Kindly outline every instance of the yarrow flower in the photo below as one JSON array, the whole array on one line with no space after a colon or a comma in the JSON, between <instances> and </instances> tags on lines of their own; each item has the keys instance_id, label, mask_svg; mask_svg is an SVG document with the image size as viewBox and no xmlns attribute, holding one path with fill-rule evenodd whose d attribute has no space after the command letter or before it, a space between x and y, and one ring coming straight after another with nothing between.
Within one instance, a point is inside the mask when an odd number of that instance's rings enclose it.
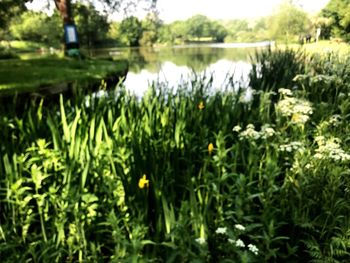
<instances>
[{"instance_id":1,"label":"yarrow flower","mask_svg":"<svg viewBox=\"0 0 350 263\"><path fill-rule=\"evenodd\" d=\"M208 150L209 154L212 154L213 150L214 152L214 147L213 143L209 143L208 146Z\"/></svg>"},{"instance_id":2,"label":"yarrow flower","mask_svg":"<svg viewBox=\"0 0 350 263\"><path fill-rule=\"evenodd\" d=\"M202 245L206 243L206 240L203 238L201 237L194 240L199 244Z\"/></svg>"},{"instance_id":3,"label":"yarrow flower","mask_svg":"<svg viewBox=\"0 0 350 263\"><path fill-rule=\"evenodd\" d=\"M232 131L235 132L240 132L242 130L241 126L237 125L233 127Z\"/></svg>"},{"instance_id":4,"label":"yarrow flower","mask_svg":"<svg viewBox=\"0 0 350 263\"><path fill-rule=\"evenodd\" d=\"M217 228L218 229L214 232L217 234L226 234L227 230L227 228L225 227L221 227Z\"/></svg>"},{"instance_id":5,"label":"yarrow flower","mask_svg":"<svg viewBox=\"0 0 350 263\"><path fill-rule=\"evenodd\" d=\"M326 140L323 136L317 136L315 139L318 145L318 148L314 151L316 152L314 156L314 158L323 160L330 159L328 160L341 161L350 161L350 154L346 153L341 147L340 143L342 143L340 139L335 137Z\"/></svg>"},{"instance_id":6,"label":"yarrow flower","mask_svg":"<svg viewBox=\"0 0 350 263\"><path fill-rule=\"evenodd\" d=\"M310 116L313 112L313 110L310 102L305 100L299 99L292 97L285 97L285 98L279 101L276 106L277 110L282 116L287 117L291 117L291 119L292 123L299 124L304 124L309 120Z\"/></svg>"},{"instance_id":7,"label":"yarrow flower","mask_svg":"<svg viewBox=\"0 0 350 263\"><path fill-rule=\"evenodd\" d=\"M251 139L256 140L260 138L260 134L259 132L255 130L255 126L253 124L249 124L245 127L247 128L239 134L239 136L241 140L245 138L246 139Z\"/></svg>"},{"instance_id":8,"label":"yarrow flower","mask_svg":"<svg viewBox=\"0 0 350 263\"><path fill-rule=\"evenodd\" d=\"M261 138L266 139L272 137L276 134L276 131L268 124L266 124L261 127L261 131L260 132Z\"/></svg>"},{"instance_id":9,"label":"yarrow flower","mask_svg":"<svg viewBox=\"0 0 350 263\"><path fill-rule=\"evenodd\" d=\"M198 108L199 110L203 110L205 108L204 103L202 100L198 105Z\"/></svg>"},{"instance_id":10,"label":"yarrow flower","mask_svg":"<svg viewBox=\"0 0 350 263\"><path fill-rule=\"evenodd\" d=\"M235 224L235 226L234 227L239 230L244 231L245 231L245 227L243 225L239 224Z\"/></svg>"},{"instance_id":11,"label":"yarrow flower","mask_svg":"<svg viewBox=\"0 0 350 263\"><path fill-rule=\"evenodd\" d=\"M146 179L146 175L143 175L143 177L139 179L139 181L138 185L140 189L144 189L142 188L147 187L149 186L149 180Z\"/></svg>"},{"instance_id":12,"label":"yarrow flower","mask_svg":"<svg viewBox=\"0 0 350 263\"><path fill-rule=\"evenodd\" d=\"M235 246L238 247L245 247L245 246L244 242L240 239L239 239L235 241Z\"/></svg>"},{"instance_id":13,"label":"yarrow flower","mask_svg":"<svg viewBox=\"0 0 350 263\"><path fill-rule=\"evenodd\" d=\"M293 94L291 90L289 89L284 88L280 88L278 91L281 95L286 96L292 96Z\"/></svg>"},{"instance_id":14,"label":"yarrow flower","mask_svg":"<svg viewBox=\"0 0 350 263\"><path fill-rule=\"evenodd\" d=\"M254 245L253 244L249 244L248 247L249 250L256 255L258 255L258 253L259 249Z\"/></svg>"},{"instance_id":15,"label":"yarrow flower","mask_svg":"<svg viewBox=\"0 0 350 263\"><path fill-rule=\"evenodd\" d=\"M304 146L303 146L302 142L296 141L294 141L287 144L281 144L279 147L279 151L284 152L288 152L299 151L301 152L305 150Z\"/></svg>"}]
</instances>

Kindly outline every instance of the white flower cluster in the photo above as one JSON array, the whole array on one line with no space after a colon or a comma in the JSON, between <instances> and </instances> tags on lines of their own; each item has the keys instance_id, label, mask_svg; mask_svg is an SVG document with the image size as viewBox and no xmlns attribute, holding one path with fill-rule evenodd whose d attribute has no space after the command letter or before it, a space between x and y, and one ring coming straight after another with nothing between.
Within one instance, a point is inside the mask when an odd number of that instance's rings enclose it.
<instances>
[{"instance_id":1,"label":"white flower cluster","mask_svg":"<svg viewBox=\"0 0 350 263\"><path fill-rule=\"evenodd\" d=\"M214 232L217 234L226 234L227 232L227 228L225 227L221 227L217 228L218 229Z\"/></svg>"},{"instance_id":2,"label":"white flower cluster","mask_svg":"<svg viewBox=\"0 0 350 263\"><path fill-rule=\"evenodd\" d=\"M313 112L313 110L310 102L302 99L299 99L292 97L292 93L290 90L286 89L280 89L279 91L283 96L284 94L284 98L278 102L276 106L277 110L282 116L287 117L291 117L292 122L298 124L303 124L307 122L309 120L310 116Z\"/></svg>"},{"instance_id":3,"label":"white flower cluster","mask_svg":"<svg viewBox=\"0 0 350 263\"><path fill-rule=\"evenodd\" d=\"M261 131L260 132L261 138L266 139L267 139L274 136L276 133L276 132L270 125L266 124L261 127Z\"/></svg>"},{"instance_id":4,"label":"white flower cluster","mask_svg":"<svg viewBox=\"0 0 350 263\"><path fill-rule=\"evenodd\" d=\"M239 134L240 139L243 140L244 138L247 139L251 139L256 140L260 138L260 134L259 132L255 130L255 126L253 124L249 124L245 127L247 128Z\"/></svg>"},{"instance_id":5,"label":"white flower cluster","mask_svg":"<svg viewBox=\"0 0 350 263\"><path fill-rule=\"evenodd\" d=\"M239 230L241 231L245 231L245 227L243 225L239 224L235 224L235 226L234 227Z\"/></svg>"},{"instance_id":6,"label":"white flower cluster","mask_svg":"<svg viewBox=\"0 0 350 263\"><path fill-rule=\"evenodd\" d=\"M239 133L239 136L240 140L247 139L256 140L260 138L265 139L269 138L275 135L276 133L276 131L268 124L263 125L260 132L256 130L255 131L255 126L252 124L248 124L245 129L245 130L242 131L242 128L238 125L236 125L233 129L233 131Z\"/></svg>"},{"instance_id":7,"label":"white flower cluster","mask_svg":"<svg viewBox=\"0 0 350 263\"><path fill-rule=\"evenodd\" d=\"M335 127L339 125L342 119L340 115L332 115L328 121L328 124Z\"/></svg>"},{"instance_id":8,"label":"white flower cluster","mask_svg":"<svg viewBox=\"0 0 350 263\"><path fill-rule=\"evenodd\" d=\"M281 95L286 96L293 96L293 94L291 90L290 89L280 88L278 91Z\"/></svg>"},{"instance_id":9,"label":"white flower cluster","mask_svg":"<svg viewBox=\"0 0 350 263\"><path fill-rule=\"evenodd\" d=\"M341 140L339 138L335 138L327 139L323 136L317 136L315 139L319 147L315 150L316 154L315 153L314 158L322 160L346 161L350 161L350 154L346 153L341 147L340 142L341 144Z\"/></svg>"},{"instance_id":10,"label":"white flower cluster","mask_svg":"<svg viewBox=\"0 0 350 263\"><path fill-rule=\"evenodd\" d=\"M259 250L255 245L251 244L249 244L248 247L249 250L256 255L258 255Z\"/></svg>"},{"instance_id":11,"label":"white flower cluster","mask_svg":"<svg viewBox=\"0 0 350 263\"><path fill-rule=\"evenodd\" d=\"M234 244L236 247L240 247L244 248L245 246L244 242L240 239L235 240L231 239L228 239L228 240L230 244Z\"/></svg>"},{"instance_id":12,"label":"white flower cluster","mask_svg":"<svg viewBox=\"0 0 350 263\"><path fill-rule=\"evenodd\" d=\"M296 141L294 141L287 144L281 144L279 147L279 151L284 152L288 152L299 151L301 152L305 150L305 149L302 142Z\"/></svg>"}]
</instances>

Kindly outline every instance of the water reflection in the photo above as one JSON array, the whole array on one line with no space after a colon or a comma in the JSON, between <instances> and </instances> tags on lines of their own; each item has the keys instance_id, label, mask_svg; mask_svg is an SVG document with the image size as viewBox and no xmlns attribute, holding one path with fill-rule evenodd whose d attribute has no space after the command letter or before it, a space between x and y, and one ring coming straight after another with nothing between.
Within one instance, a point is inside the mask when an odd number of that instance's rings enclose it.
<instances>
[{"instance_id":1,"label":"water reflection","mask_svg":"<svg viewBox=\"0 0 350 263\"><path fill-rule=\"evenodd\" d=\"M165 82L171 87L176 88L179 82L185 79L189 79L194 74L213 74L213 80L212 89L221 89L226 86L228 81L234 82L234 87L242 86L247 88L248 84L248 74L251 68L250 57L259 49L266 48L266 44L255 47L251 47L245 48L245 45L228 46L224 44L222 45L193 45L179 46L167 48L133 48L100 50L95 55L107 54L111 55L116 59L127 59L129 62L129 70L124 83L127 89L140 96L147 90L149 85L155 81Z\"/></svg>"}]
</instances>

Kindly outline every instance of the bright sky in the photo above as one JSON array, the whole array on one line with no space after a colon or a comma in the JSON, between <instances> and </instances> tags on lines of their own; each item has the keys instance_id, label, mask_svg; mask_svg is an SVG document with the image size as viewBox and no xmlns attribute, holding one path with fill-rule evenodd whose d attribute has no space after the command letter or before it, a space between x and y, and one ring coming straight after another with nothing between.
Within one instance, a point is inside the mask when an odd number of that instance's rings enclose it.
<instances>
[{"instance_id":1,"label":"bright sky","mask_svg":"<svg viewBox=\"0 0 350 263\"><path fill-rule=\"evenodd\" d=\"M204 0L178 0L174 1L170 0L158 0L157 6L160 11L160 15L163 20L167 22L177 20L186 19L196 14L202 14L214 19L223 19L246 18L259 17L266 16L272 13L275 8L283 1L281 0ZM298 2L305 11L312 13L314 13L322 9L330 0L299 0Z\"/></svg>"},{"instance_id":2,"label":"bright sky","mask_svg":"<svg viewBox=\"0 0 350 263\"><path fill-rule=\"evenodd\" d=\"M272 13L273 11L283 0L208 0L158 0L157 7L160 12L160 18L166 22L171 22L175 20L183 20L197 14L202 14L213 19L225 19L246 18L250 18L266 16ZM310 13L315 13L322 9L330 0L298 0L299 5L306 11ZM48 3L46 0L34 0L30 7L36 9L38 9Z\"/></svg>"}]
</instances>

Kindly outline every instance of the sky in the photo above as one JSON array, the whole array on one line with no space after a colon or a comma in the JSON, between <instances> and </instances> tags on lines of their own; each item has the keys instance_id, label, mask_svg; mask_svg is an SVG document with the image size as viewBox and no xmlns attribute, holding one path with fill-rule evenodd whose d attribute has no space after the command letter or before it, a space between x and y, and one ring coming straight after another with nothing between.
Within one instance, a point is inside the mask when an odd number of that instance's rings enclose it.
<instances>
[{"instance_id":1,"label":"sky","mask_svg":"<svg viewBox=\"0 0 350 263\"><path fill-rule=\"evenodd\" d=\"M184 20L196 14L201 14L213 19L230 19L253 18L263 17L271 14L283 0L157 0L157 7L160 13L160 18L167 23L177 20ZM306 11L310 13L316 13L322 9L330 0L297 0L300 6ZM47 0L35 0L30 6L31 8L38 9L48 3ZM115 15L114 17L117 21L122 19L122 15ZM140 18L143 15L139 14Z\"/></svg>"}]
</instances>

